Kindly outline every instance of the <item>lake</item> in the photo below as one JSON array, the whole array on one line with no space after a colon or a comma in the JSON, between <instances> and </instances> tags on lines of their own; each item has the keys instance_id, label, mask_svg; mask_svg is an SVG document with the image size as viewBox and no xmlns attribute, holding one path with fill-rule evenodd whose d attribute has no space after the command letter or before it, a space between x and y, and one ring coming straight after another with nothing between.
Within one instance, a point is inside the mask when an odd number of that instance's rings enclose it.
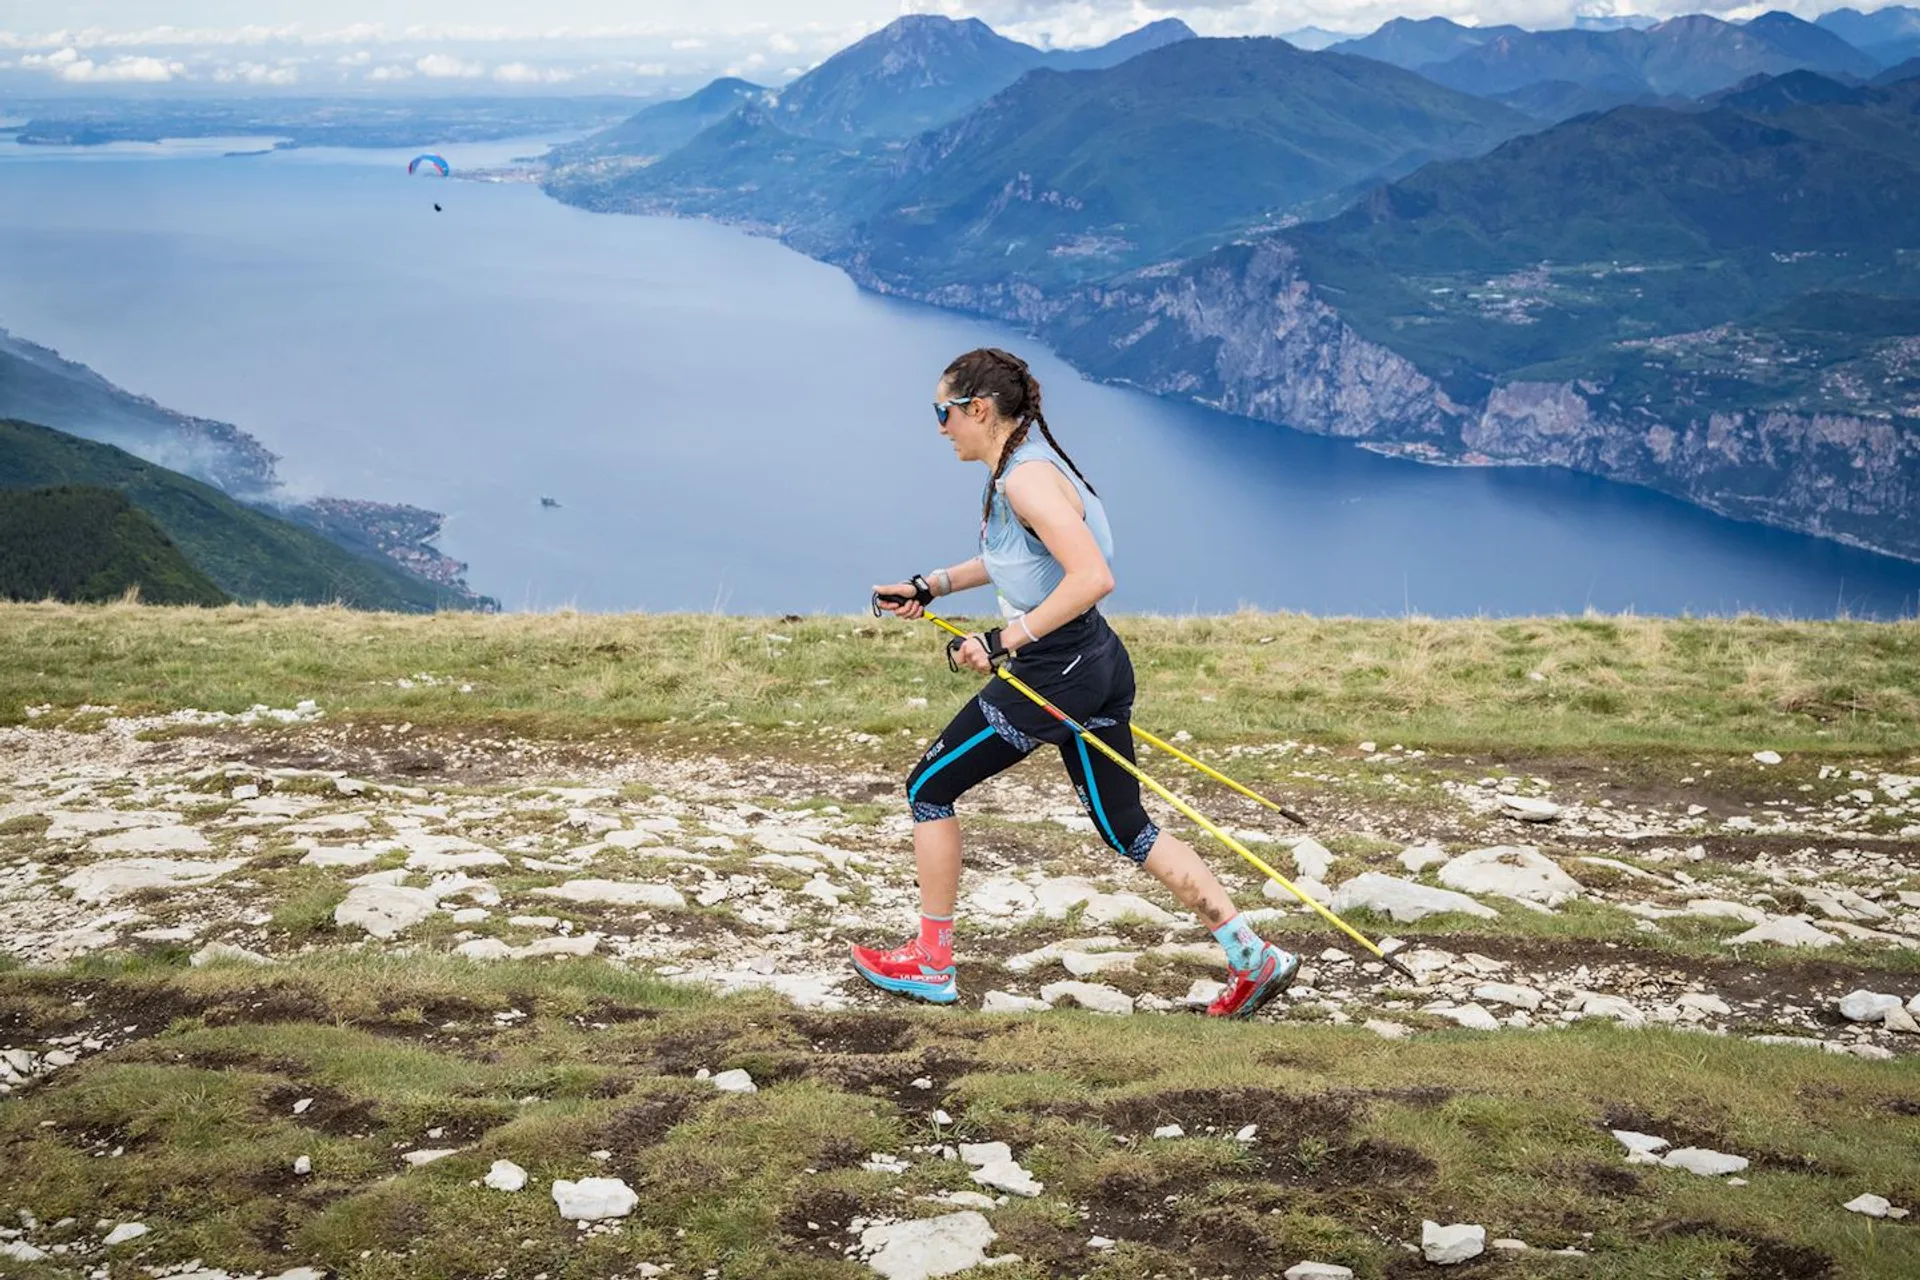
<instances>
[{"instance_id":1,"label":"lake","mask_svg":"<svg viewBox=\"0 0 1920 1280\"><path fill-rule=\"evenodd\" d=\"M469 583L512 609L850 611L864 608L869 584L959 560L972 552L983 468L955 463L928 410L933 382L952 355L983 343L1013 348L1035 364L1055 433L1106 499L1116 532L1114 609L1184 614L1252 606L1330 614L1500 615L1600 611L1912 616L1920 599L1920 566L1717 516L1650 492L1554 470L1432 468L1083 379L1036 343L1006 327L862 293L837 271L768 241L700 222L587 214L546 199L533 186L407 176L407 153L315 149L229 157L263 139L44 153L0 141L0 324L179 411L238 423L282 456L281 474L297 492L409 502L447 513L442 548L470 565ZM439 149L460 172L539 150L533 140Z\"/></svg>"}]
</instances>

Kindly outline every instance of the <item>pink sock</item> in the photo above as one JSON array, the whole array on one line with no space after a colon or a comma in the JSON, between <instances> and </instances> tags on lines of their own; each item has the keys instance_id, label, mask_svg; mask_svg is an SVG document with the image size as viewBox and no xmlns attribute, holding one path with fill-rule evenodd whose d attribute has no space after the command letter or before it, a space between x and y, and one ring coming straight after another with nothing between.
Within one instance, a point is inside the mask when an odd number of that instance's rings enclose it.
<instances>
[{"instance_id":1,"label":"pink sock","mask_svg":"<svg viewBox=\"0 0 1920 1280\"><path fill-rule=\"evenodd\" d=\"M937 966L944 967L952 962L953 917L944 918L929 916L922 914L919 941L928 958Z\"/></svg>"}]
</instances>

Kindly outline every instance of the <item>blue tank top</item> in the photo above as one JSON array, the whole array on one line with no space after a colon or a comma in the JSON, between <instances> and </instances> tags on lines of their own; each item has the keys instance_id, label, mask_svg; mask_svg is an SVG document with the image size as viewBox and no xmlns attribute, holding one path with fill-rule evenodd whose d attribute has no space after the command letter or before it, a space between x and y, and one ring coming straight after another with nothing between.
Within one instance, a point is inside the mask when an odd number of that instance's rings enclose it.
<instances>
[{"instance_id":1,"label":"blue tank top","mask_svg":"<svg viewBox=\"0 0 1920 1280\"><path fill-rule=\"evenodd\" d=\"M1029 438L1015 450L993 488L980 539L982 561L1000 599L1002 613L1011 617L1035 607L1061 583L1066 571L1041 540L1023 527L1004 492L1006 476L1026 461L1043 460L1052 463L1074 487L1083 505L1085 520L1103 556L1111 563L1113 552L1110 527L1101 501L1043 438Z\"/></svg>"}]
</instances>

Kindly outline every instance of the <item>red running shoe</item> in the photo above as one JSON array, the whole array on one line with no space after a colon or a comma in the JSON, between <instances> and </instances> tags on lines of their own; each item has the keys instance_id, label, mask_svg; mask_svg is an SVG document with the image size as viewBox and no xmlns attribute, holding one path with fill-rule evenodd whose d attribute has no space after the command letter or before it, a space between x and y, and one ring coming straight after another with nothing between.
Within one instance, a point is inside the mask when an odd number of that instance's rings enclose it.
<instances>
[{"instance_id":1,"label":"red running shoe","mask_svg":"<svg viewBox=\"0 0 1920 1280\"><path fill-rule=\"evenodd\" d=\"M1289 987L1300 967L1301 958L1270 943L1265 946L1259 964L1249 971L1230 970L1231 980L1227 988L1207 1009L1209 1017L1251 1018L1260 1008Z\"/></svg>"},{"instance_id":2,"label":"red running shoe","mask_svg":"<svg viewBox=\"0 0 1920 1280\"><path fill-rule=\"evenodd\" d=\"M944 966L933 965L918 938L894 949L882 951L857 946L851 948L854 967L861 976L882 990L935 1004L950 1004L958 1001L954 965L950 962Z\"/></svg>"}]
</instances>

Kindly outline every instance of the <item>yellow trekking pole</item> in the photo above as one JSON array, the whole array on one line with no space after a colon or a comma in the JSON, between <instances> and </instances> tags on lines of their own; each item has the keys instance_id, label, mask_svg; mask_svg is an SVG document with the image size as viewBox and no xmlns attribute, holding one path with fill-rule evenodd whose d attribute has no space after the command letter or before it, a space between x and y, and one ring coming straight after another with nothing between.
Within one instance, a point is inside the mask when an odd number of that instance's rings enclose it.
<instances>
[{"instance_id":1,"label":"yellow trekking pole","mask_svg":"<svg viewBox=\"0 0 1920 1280\"><path fill-rule=\"evenodd\" d=\"M1419 981L1410 969L1334 914L1227 833L1146 774L1135 765L997 662L993 672L1108 758L1181 813L1379 959L1413 981ZM928 611L922 615L961 641L969 634ZM882 596L876 593L876 602L900 603L911 597Z\"/></svg>"}]
</instances>

